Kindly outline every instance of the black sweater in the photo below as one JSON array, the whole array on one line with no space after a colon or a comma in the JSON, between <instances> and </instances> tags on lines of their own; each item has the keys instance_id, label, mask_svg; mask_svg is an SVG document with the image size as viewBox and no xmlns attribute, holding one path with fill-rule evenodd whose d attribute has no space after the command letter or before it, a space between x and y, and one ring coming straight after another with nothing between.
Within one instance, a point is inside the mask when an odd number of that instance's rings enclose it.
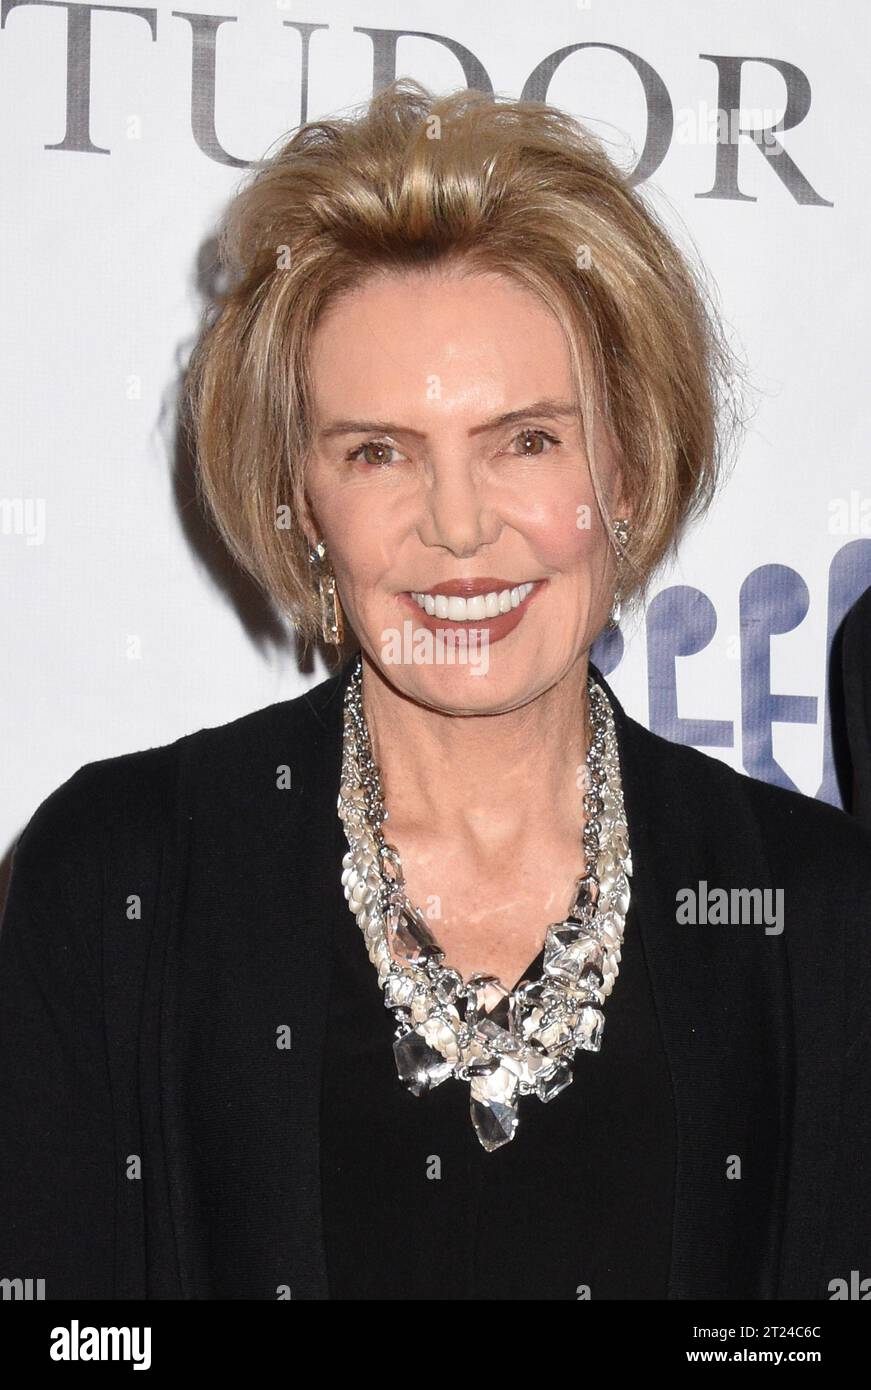
<instances>
[{"instance_id":1,"label":"black sweater","mask_svg":"<svg viewBox=\"0 0 871 1390\"><path fill-rule=\"evenodd\" d=\"M399 1083L392 1048L396 1018L387 1008L360 930L349 908L336 924L321 1109L322 1207L330 1298L350 1300L497 1300L657 1299L667 1297L673 1215L675 1121L669 1074L642 945L630 905L619 977L607 1002L601 1052L577 1054L571 1084L546 1104L531 1096L521 1099L515 1139L492 1153L481 1148L470 1120L470 1085L450 1079L420 1098ZM539 979L544 960L543 949L523 974ZM337 870L347 846L338 817Z\"/></svg>"},{"instance_id":2,"label":"black sweater","mask_svg":"<svg viewBox=\"0 0 871 1390\"><path fill-rule=\"evenodd\" d=\"M306 694L162 747L88 764L41 804L18 841L0 939L0 1278L45 1278L47 1298L326 1298L329 1291L322 1199L321 1108L336 933L356 929L335 871L341 699L351 663ZM645 959L674 1110L673 1200L667 1286L669 1298L828 1298L830 1281L871 1272L871 835L842 812L793 792L750 779L694 749L670 744L627 716L596 668L615 709L634 872L626 944ZM785 930L776 935L760 925L688 925L678 920L678 895L703 881L712 889L783 890ZM601 1052L579 1060L608 1067L608 1023ZM596 1203L590 1230L609 1220L609 1210ZM556 1115L568 1092L540 1110ZM522 1155L523 1119L512 1149Z\"/></svg>"}]
</instances>

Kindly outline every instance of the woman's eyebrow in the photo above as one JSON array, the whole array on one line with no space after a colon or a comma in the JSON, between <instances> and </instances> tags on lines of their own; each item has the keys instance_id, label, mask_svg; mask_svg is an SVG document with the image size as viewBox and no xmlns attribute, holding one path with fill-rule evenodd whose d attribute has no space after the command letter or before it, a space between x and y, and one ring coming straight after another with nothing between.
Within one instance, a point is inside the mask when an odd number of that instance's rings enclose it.
<instances>
[{"instance_id":1,"label":"woman's eyebrow","mask_svg":"<svg viewBox=\"0 0 871 1390\"><path fill-rule=\"evenodd\" d=\"M558 419L574 416L577 412L575 406L570 402L550 399L542 399L521 408L500 414L469 430L470 436L505 426L530 417ZM374 432L397 435L403 434L423 439L427 433L394 422L374 420L337 419L328 423L318 431L318 437L324 439L344 434Z\"/></svg>"}]
</instances>

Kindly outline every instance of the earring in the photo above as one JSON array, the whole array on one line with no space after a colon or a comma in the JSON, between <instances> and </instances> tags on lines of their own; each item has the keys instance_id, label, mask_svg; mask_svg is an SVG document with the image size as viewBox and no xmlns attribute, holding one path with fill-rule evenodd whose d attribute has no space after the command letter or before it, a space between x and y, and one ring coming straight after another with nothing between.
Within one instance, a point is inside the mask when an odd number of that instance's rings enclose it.
<instances>
[{"instance_id":1,"label":"earring","mask_svg":"<svg viewBox=\"0 0 871 1390\"><path fill-rule=\"evenodd\" d=\"M618 625L620 620L622 608L621 599L621 589L619 575L624 553L628 542L630 530L630 523L628 518L621 518L612 522L611 527L618 553L618 576L612 608L609 617L609 625L615 629Z\"/></svg>"},{"instance_id":2,"label":"earring","mask_svg":"<svg viewBox=\"0 0 871 1390\"><path fill-rule=\"evenodd\" d=\"M329 644L340 646L344 639L344 624L334 575L327 560L325 543L320 539L313 549L309 549L309 561L317 580L319 598L321 630L324 641Z\"/></svg>"}]
</instances>

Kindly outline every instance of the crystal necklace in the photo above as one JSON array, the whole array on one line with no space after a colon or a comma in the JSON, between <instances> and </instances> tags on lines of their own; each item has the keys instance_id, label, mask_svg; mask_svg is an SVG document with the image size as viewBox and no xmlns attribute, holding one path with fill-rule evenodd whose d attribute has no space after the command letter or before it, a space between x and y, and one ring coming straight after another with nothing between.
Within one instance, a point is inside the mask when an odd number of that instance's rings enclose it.
<instances>
[{"instance_id":1,"label":"crystal necklace","mask_svg":"<svg viewBox=\"0 0 871 1390\"><path fill-rule=\"evenodd\" d=\"M449 966L422 913L408 900L398 850L384 839L382 828L388 817L362 706L362 656L358 653L344 700L342 767L338 809L349 848L343 859L342 881L346 898L362 933L385 1000L397 1020L394 1049L399 1078L418 1097L452 1076L470 1084L471 1119L481 1145L489 1152L512 1140L518 1127L518 1097L531 1094L546 1103L571 1083L574 1052L600 1050L604 1023L603 1005L617 978L632 872L613 713L603 690L589 673L588 686L592 734L586 765L583 843L585 871L576 881L574 899L566 919L548 926L541 979L520 981L511 992L494 976L476 973L467 981Z\"/></svg>"}]
</instances>

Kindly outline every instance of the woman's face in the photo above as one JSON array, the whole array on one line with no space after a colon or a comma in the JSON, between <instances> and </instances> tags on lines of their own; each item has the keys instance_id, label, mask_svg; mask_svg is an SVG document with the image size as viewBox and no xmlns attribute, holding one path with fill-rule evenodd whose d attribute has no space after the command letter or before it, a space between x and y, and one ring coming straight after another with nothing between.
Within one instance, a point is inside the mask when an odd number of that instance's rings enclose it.
<instances>
[{"instance_id":1,"label":"woman's face","mask_svg":"<svg viewBox=\"0 0 871 1390\"><path fill-rule=\"evenodd\" d=\"M314 397L313 450L308 464L309 538L324 539L344 610L367 656L398 691L433 708L454 713L493 713L517 708L556 684L585 653L607 620L613 589L613 554L597 510L583 437L572 412L573 389L567 343L554 316L530 293L504 276L412 272L371 279L331 307L315 331L311 362ZM615 455L602 428L596 442L600 480L614 515L621 515Z\"/></svg>"}]
</instances>

